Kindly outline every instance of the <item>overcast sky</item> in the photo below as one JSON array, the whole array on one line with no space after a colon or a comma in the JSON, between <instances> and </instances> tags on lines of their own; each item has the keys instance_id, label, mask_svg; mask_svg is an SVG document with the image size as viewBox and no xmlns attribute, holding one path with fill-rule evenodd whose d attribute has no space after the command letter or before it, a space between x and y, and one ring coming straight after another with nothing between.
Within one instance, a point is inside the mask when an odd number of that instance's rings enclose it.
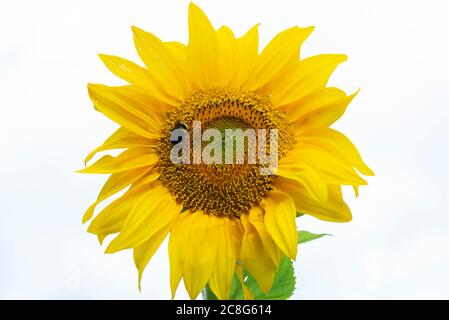
<instances>
[{"instance_id":1,"label":"overcast sky","mask_svg":"<svg viewBox=\"0 0 449 320\"><path fill-rule=\"evenodd\" d=\"M447 1L323 1L278 1L198 0L197 4L205 11L215 26L229 25L239 36L259 21L261 43L265 44L278 32L290 26L317 26L303 48L303 56L325 53L346 53L350 59L338 68L330 83L349 92L362 89L341 121L334 126L352 138L375 173L356 200L350 190L345 193L353 212L353 222L345 224L331 224L308 218L298 219L299 228L335 235L300 246L295 266L298 280L294 299L329 298L449 298L449 208L445 202L449 197L448 179L449 59ZM106 138L117 126L93 109L86 91L87 81L112 85L122 83L108 72L95 54L99 52L119 55L137 61L130 26L135 25L154 33L164 40L187 40L187 1L19 1L2 2L0 6L0 79L1 104L0 148L0 298L107 298L170 299L167 247L163 245L148 266L143 279L143 294L137 291L136 272L130 251L106 256L94 236L87 233L80 221L84 211L95 198L104 180L103 176L80 175L73 172L82 167L84 156ZM188 298L184 288L179 288L176 298Z\"/></svg>"}]
</instances>

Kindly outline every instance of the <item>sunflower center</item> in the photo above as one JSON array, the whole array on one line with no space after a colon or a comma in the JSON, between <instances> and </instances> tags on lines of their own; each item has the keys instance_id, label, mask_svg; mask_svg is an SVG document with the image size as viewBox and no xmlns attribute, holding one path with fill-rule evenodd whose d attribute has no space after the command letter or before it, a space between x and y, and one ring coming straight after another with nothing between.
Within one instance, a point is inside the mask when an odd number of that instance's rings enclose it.
<instances>
[{"instance_id":1,"label":"sunflower center","mask_svg":"<svg viewBox=\"0 0 449 320\"><path fill-rule=\"evenodd\" d=\"M234 216L238 217L260 201L265 194L272 189L271 185L275 176L262 173L261 168L267 165L254 160L259 151L253 154L255 143L263 144L268 154L272 153L276 145L277 154L281 156L293 147L294 137L282 113L273 109L270 99L255 93L236 89L222 88L195 92L170 114L164 126L159 148L160 156L159 167L161 174L160 179L182 203L185 209L200 210L206 213L222 216ZM186 153L181 157L184 161L173 161L173 151L175 147ZM272 143L270 133L276 131L276 144ZM173 139L173 133L181 128L182 134ZM262 139L265 133L268 137Z\"/></svg>"}]
</instances>

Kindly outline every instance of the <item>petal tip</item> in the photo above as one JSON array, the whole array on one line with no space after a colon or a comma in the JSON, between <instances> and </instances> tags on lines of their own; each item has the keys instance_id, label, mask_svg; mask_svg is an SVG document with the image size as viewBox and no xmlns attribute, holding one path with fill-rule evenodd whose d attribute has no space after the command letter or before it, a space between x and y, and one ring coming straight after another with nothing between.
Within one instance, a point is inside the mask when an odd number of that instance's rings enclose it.
<instances>
[{"instance_id":1,"label":"petal tip","mask_svg":"<svg viewBox=\"0 0 449 320\"><path fill-rule=\"evenodd\" d=\"M99 53L97 55L104 64L105 62L105 61L109 56L110 55Z\"/></svg>"},{"instance_id":2,"label":"petal tip","mask_svg":"<svg viewBox=\"0 0 449 320\"><path fill-rule=\"evenodd\" d=\"M115 244L115 241L113 241L117 239L114 239L109 245L106 249L104 253L107 254L111 254L115 253L119 250Z\"/></svg>"}]
</instances>

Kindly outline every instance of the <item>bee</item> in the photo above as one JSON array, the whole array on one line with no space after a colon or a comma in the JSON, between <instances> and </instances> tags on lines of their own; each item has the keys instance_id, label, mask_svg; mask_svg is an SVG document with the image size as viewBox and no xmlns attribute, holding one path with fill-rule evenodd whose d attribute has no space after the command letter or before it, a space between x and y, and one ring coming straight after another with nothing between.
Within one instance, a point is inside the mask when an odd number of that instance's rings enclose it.
<instances>
[{"instance_id":1,"label":"bee","mask_svg":"<svg viewBox=\"0 0 449 320\"><path fill-rule=\"evenodd\" d=\"M183 122L178 121L174 126L173 126L170 137L170 142L171 140L172 145L176 145L177 143L181 142L184 137L188 136L188 126Z\"/></svg>"}]
</instances>

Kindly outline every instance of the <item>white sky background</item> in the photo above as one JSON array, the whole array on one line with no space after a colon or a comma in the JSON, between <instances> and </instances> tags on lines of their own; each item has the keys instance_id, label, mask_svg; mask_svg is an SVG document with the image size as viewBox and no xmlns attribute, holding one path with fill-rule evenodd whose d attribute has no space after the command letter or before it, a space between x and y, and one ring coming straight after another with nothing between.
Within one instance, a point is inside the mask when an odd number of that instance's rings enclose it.
<instances>
[{"instance_id":1,"label":"white sky background","mask_svg":"<svg viewBox=\"0 0 449 320\"><path fill-rule=\"evenodd\" d=\"M326 298L449 298L449 210L445 201L449 196L447 184L449 102L448 81L449 68L448 19L449 6L447 1L280 1L197 0L197 4L204 10L216 28L226 23L239 35L260 21L261 44L266 44L277 32L294 25L304 26L315 25L316 29L303 47L302 56L323 53L346 53L350 60L337 69L330 83L351 92L363 88L336 126L353 140L377 176L369 179L369 186L362 188L358 200L348 191L347 198L355 217L349 224L331 224L304 217L298 221L300 228L335 235L300 246L296 270L298 281L295 299ZM0 298L135 298L139 299L170 298L167 246L163 245L149 265L144 276L142 295L137 292L137 276L130 251L105 256L95 237L87 233L80 222L83 212L95 197L106 177L72 173L83 166L83 157L103 141L117 126L93 109L85 88L88 81L113 85L122 83L108 72L96 55L100 52L119 55L138 61L133 46L130 25L136 25L154 33L164 40L187 40L187 1L2 1L0 5L0 84L1 100L0 151ZM187 298L184 288L179 288L177 298Z\"/></svg>"}]
</instances>

